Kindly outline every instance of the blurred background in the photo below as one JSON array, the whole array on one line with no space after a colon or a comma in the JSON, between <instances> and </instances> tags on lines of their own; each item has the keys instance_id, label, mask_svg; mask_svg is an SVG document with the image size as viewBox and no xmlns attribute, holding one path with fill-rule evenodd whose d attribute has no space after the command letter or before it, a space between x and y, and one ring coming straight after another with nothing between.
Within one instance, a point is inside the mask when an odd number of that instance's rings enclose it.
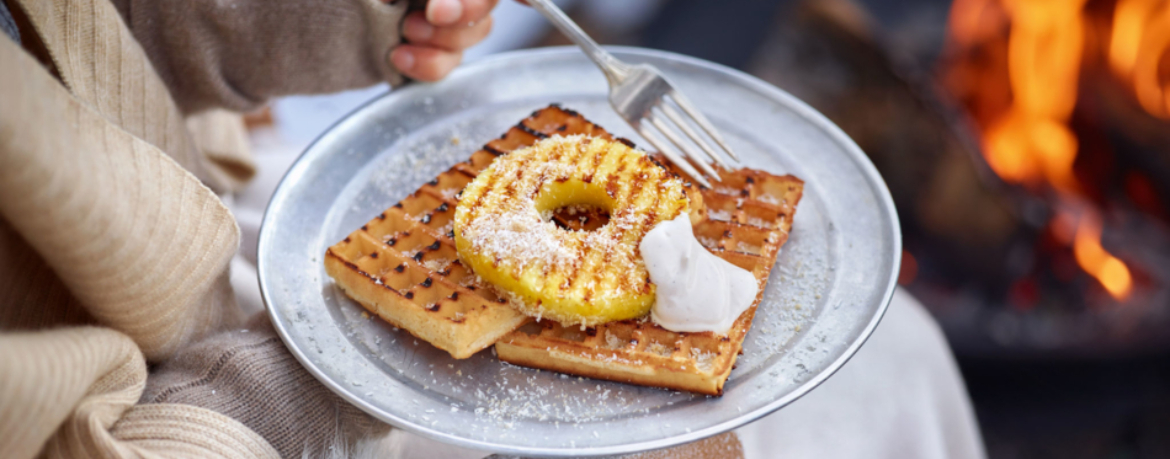
<instances>
[{"instance_id":1,"label":"blurred background","mask_svg":"<svg viewBox=\"0 0 1170 459\"><path fill-rule=\"evenodd\" d=\"M640 0L557 1L601 44L643 46L699 57L748 72L801 98L835 122L859 144L883 174L898 207L906 247L899 282L930 308L945 332L963 371L991 458L1170 458L1170 0ZM384 86L334 95L283 98L249 118L258 161L288 163L317 135L358 105L388 89ZM512 49L567 44L538 14L514 2L503 0L495 12L493 35L466 55L468 61Z\"/></svg>"}]
</instances>

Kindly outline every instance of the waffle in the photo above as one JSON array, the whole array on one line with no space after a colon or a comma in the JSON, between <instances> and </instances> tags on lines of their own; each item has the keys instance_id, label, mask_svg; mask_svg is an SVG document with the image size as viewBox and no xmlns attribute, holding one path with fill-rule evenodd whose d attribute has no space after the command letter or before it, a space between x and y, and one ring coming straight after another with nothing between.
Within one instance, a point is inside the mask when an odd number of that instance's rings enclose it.
<instances>
[{"instance_id":1,"label":"waffle","mask_svg":"<svg viewBox=\"0 0 1170 459\"><path fill-rule=\"evenodd\" d=\"M375 315L460 359L466 358L487 347L528 320L486 285L457 258L452 223L460 191L498 156L515 149L528 146L552 132L568 132L597 136L612 140L611 136L572 112L551 107L536 113L471 155L469 159L450 168L328 249L324 259L326 271L346 294ZM558 214L554 218L561 226L580 225L581 220ZM601 220L600 216L594 216L584 225L593 229Z\"/></svg>"},{"instance_id":2,"label":"waffle","mask_svg":"<svg viewBox=\"0 0 1170 459\"><path fill-rule=\"evenodd\" d=\"M743 169L735 171L718 170L722 179L713 190L701 190L708 216L694 227L696 237L712 253L752 273L762 286L753 305L740 316L726 336L709 332L691 333L669 331L645 319L613 322L590 328L566 327L551 321L532 322L505 336L495 345L499 358L510 363L601 379L715 395L721 395L724 383L733 367L762 296L765 284L780 248L787 239L795 209L803 190L803 182L791 176L780 177L760 171Z\"/></svg>"},{"instance_id":3,"label":"waffle","mask_svg":"<svg viewBox=\"0 0 1170 459\"><path fill-rule=\"evenodd\" d=\"M579 134L616 139L571 110L552 106L538 111L432 181L332 247L326 252L326 269L346 293L378 316L458 358L465 358L495 342L499 359L515 364L602 379L718 395L738 355L761 296L738 319L729 334L670 332L645 319L614 322L590 328L564 327L550 320L532 321L517 312L456 259L451 222L459 191L498 156L555 134ZM693 226L697 239L714 254L753 273L762 286L787 235L804 185L799 179L750 170L720 171L723 181L690 200L706 208L706 217ZM607 216L588 213L575 215L555 214L552 219L567 229L593 230L603 224Z\"/></svg>"}]
</instances>

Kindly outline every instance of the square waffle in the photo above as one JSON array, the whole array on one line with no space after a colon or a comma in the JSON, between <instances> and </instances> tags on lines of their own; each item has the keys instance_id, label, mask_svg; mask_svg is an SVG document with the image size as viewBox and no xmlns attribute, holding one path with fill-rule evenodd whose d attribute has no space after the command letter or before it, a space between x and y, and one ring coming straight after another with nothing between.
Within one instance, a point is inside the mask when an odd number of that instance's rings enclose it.
<instances>
[{"instance_id":1,"label":"square waffle","mask_svg":"<svg viewBox=\"0 0 1170 459\"><path fill-rule=\"evenodd\" d=\"M459 261L454 243L453 222L459 192L498 156L529 145L556 132L612 137L575 113L554 106L537 112L472 154L469 159L450 168L328 249L324 259L327 272L345 293L375 315L460 359L467 358L490 345L529 320L480 282L476 275ZM558 222L567 225L576 223L557 215Z\"/></svg>"},{"instance_id":2,"label":"square waffle","mask_svg":"<svg viewBox=\"0 0 1170 459\"><path fill-rule=\"evenodd\" d=\"M708 332L694 333L669 331L646 319L613 322L590 328L566 327L549 320L527 323L516 331L506 335L495 345L499 359L510 363L600 379L714 395L721 395L724 384L732 369L763 293L766 282L780 248L787 240L796 206L802 196L803 182L793 176L777 176L756 170L744 169L729 171L719 169L722 182L715 182L715 188L700 190L706 210L706 217L694 227L696 238L713 254L752 273L762 287L751 307L741 314L726 336Z\"/></svg>"},{"instance_id":3,"label":"square waffle","mask_svg":"<svg viewBox=\"0 0 1170 459\"><path fill-rule=\"evenodd\" d=\"M516 364L603 379L717 395L730 372L764 290L741 316L727 336L710 333L675 333L643 320L620 321L589 328L566 327L549 320L535 322L519 314L457 260L451 223L459 192L498 156L556 134L566 135L581 134L612 139L611 135L574 112L554 105L536 112L505 133L383 213L326 251L326 269L340 287L368 310L458 358L465 358L494 343L500 359ZM700 190L707 217L693 228L699 241L716 255L753 273L762 287L787 236L804 184L797 178L744 169L733 171L720 170L722 181L712 190ZM569 229L595 228L604 217L553 215L560 225Z\"/></svg>"}]
</instances>

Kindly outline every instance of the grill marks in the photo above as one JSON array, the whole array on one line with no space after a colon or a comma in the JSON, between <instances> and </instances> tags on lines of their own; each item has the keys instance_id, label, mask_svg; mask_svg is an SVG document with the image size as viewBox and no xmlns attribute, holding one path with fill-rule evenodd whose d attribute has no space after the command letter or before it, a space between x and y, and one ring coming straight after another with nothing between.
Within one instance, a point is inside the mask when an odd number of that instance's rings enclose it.
<instances>
[{"instance_id":1,"label":"grill marks","mask_svg":"<svg viewBox=\"0 0 1170 459\"><path fill-rule=\"evenodd\" d=\"M391 281L396 277L400 291L384 283L381 287L399 301L412 303L419 309L451 323L475 326L482 323L476 316L501 306L504 300L477 288L473 284L459 285L471 271L456 260L436 273L419 276L430 271L401 251L426 248L434 239L417 240L423 234L438 234L443 229L424 226L413 220L400 223L400 231L387 233L385 228L396 224L404 214L402 210L388 211L368 224L368 233L355 232L327 251L326 258L338 261L348 270L367 278L371 283ZM740 220L740 224L709 221L696 226L696 236L706 227L709 236L727 246L729 250L711 250L717 255L739 266L751 269L758 279L765 279L774 261L774 252L771 257L733 251L735 242L746 234L771 233L763 242L773 251L785 242L794 207L801 197L800 181L792 178L761 175L748 171L722 172L724 183L739 181L744 186L735 186L741 197L744 188L751 190L743 202L762 205L761 196L766 196L765 212L748 213L775 225L764 227L751 225L752 220ZM488 150L488 146L502 154L533 142L536 137L517 128L511 130L499 140L492 141L466 163L459 163L438 180L441 186L424 185L421 192L454 206L458 203L458 195L452 189L475 178L497 155ZM692 360L682 350L693 348L714 350L703 336L687 334L686 340L700 339L680 350L676 334L658 335L665 331L648 322L634 320L610 323L585 331L593 341L603 337L612 330L629 340L626 349L631 357L652 357L638 354L651 342L675 346L672 359L681 362ZM564 125L566 134L589 134L610 139L606 133L570 111L548 108L539 111L528 125L549 135ZM721 362L726 356L735 354L751 320L749 313L739 320L747 322L730 337L720 337L716 361ZM545 320L542 334L554 339L548 329L554 323ZM426 277L432 277L431 288L420 287ZM662 199L655 199L655 209L661 210L664 204ZM381 257L369 258L370 250L380 251ZM444 238L443 246L453 246L453 240ZM396 203L393 209L403 209L403 203ZM368 273L383 273L386 277L377 277ZM539 342L540 348L545 349L549 343ZM630 187L631 194L643 186ZM441 246L439 252L449 250ZM709 189L703 195L711 196Z\"/></svg>"},{"instance_id":2,"label":"grill marks","mask_svg":"<svg viewBox=\"0 0 1170 459\"><path fill-rule=\"evenodd\" d=\"M448 264L436 275L425 266L414 260L399 248L427 250L431 247L421 247L430 241L424 227L406 216L405 212L387 211L387 219L375 218L377 222L386 221L385 226L369 224L366 231L358 231L350 235L347 241L340 242L328 250L326 256L340 261L349 270L362 276L402 301L437 314L443 320L460 323L471 317L492 300L458 284L450 278L455 261ZM399 236L397 248L391 248L382 241L391 237L386 232ZM418 207L408 199L406 208ZM454 247L442 250L454 252ZM404 228L410 231L393 231Z\"/></svg>"},{"instance_id":3,"label":"grill marks","mask_svg":"<svg viewBox=\"0 0 1170 459\"><path fill-rule=\"evenodd\" d=\"M537 138L538 139L545 139L551 136L550 135L536 130L530 127L526 124L527 120L525 120L515 126L524 132Z\"/></svg>"},{"instance_id":4,"label":"grill marks","mask_svg":"<svg viewBox=\"0 0 1170 459\"><path fill-rule=\"evenodd\" d=\"M472 181L493 164L496 157L503 157L515 149L529 146L541 139L557 134L588 134L607 139L615 138L577 115L568 111L552 108L538 111L535 118L524 121L498 139L490 141L467 163L459 163L450 170L451 175L429 182L419 192L442 202L427 215L439 215L457 205L462 197L472 199L468 212L469 216L477 216L490 205L488 193L504 185L498 176L493 176L479 189L468 188L452 194L451 187ZM606 182L615 182L624 176L631 181L625 185L605 187L607 193L616 200L634 200L649 199L648 193L654 194L649 211L661 215L664 200L659 195L667 188L646 186L646 179L629 171L639 169L638 162L649 164L652 160L642 156L624 155L621 161L607 165L600 160L600 155L594 155L588 160L583 159L590 149L602 148L600 144L587 148L565 148L540 157L541 161L562 161L579 164L580 176L596 183L604 173ZM592 255L587 259L588 247L575 239L569 248L576 256L574 262L558 267L543 267L558 279L559 285L546 286L589 300L597 298L604 289L615 287L600 285L601 274L610 262L618 262L612 253ZM405 262L388 265L397 273L402 274L410 262L422 267L422 261L441 256L444 245L453 246L453 230L423 225L416 225L436 238L422 243L431 245L417 247L417 252ZM628 275L604 282L648 294L648 282L632 282ZM647 232L649 221L634 221L632 231ZM431 282L444 284L451 269L445 269ZM457 296L481 296L460 285ZM545 175L538 178L541 186L557 178ZM638 237L626 237L619 244L635 244ZM505 195L514 197L517 189L514 185ZM405 250L409 247L383 247L387 250ZM626 145L633 144L625 139L614 139ZM632 257L638 258L635 246L630 252ZM391 221L398 216L385 213ZM595 231L612 231L602 227ZM619 217L615 212L610 221ZM394 208L403 209L400 202ZM461 267L460 272L471 270ZM608 148L621 148L620 144ZM434 304L439 300L428 299Z\"/></svg>"},{"instance_id":5,"label":"grill marks","mask_svg":"<svg viewBox=\"0 0 1170 459\"><path fill-rule=\"evenodd\" d=\"M625 262L637 265L637 244L651 228L650 227L655 221L661 201L663 195L670 195L666 190L667 181L657 180L657 185L653 191L653 200L647 208L648 212L646 217L635 223L636 228L629 234L634 237L628 237L623 243L631 244L633 247L629 254L630 259ZM631 201L638 202L648 193L652 192L649 187L645 186L645 180L639 173L633 176ZM636 278L630 277L622 277L618 279L619 287L626 290L641 291L641 285L648 281L648 275L645 281L634 284ZM607 264L609 260L607 256Z\"/></svg>"},{"instance_id":6,"label":"grill marks","mask_svg":"<svg viewBox=\"0 0 1170 459\"><path fill-rule=\"evenodd\" d=\"M527 284L533 292L575 298L587 304L604 297L607 303L629 295L649 294L647 274L637 255L637 243L655 222L658 215L677 214L686 201L681 182L673 179L666 169L654 167L647 157L618 142L597 142L583 137L581 141L569 140L535 150L528 150L520 156L506 156L508 162L493 161L483 173L490 175L464 189L463 215L458 221L466 223L494 217L495 207L502 204L517 216L531 211L526 208L547 184L575 180L599 185L616 204L609 223L587 234L569 233L569 237L558 237L554 244L568 250L560 253L569 258L521 257L525 269L533 269L544 281ZM538 120L522 123L526 129L515 128L502 140L492 141L493 148L528 137L530 145L573 122ZM497 246L506 252L486 254L496 259L483 262L499 269L503 259L510 259L517 245ZM621 209L636 205L652 213L649 221L630 212L643 212ZM668 185L648 186L658 180L670 180ZM533 222L540 232L548 230L538 222ZM592 129L573 127L572 132ZM546 132L535 131L537 126L544 128ZM667 195L664 200L655 194ZM533 233L543 238L545 233ZM516 217L503 218L507 222ZM464 234L474 240L474 235Z\"/></svg>"},{"instance_id":7,"label":"grill marks","mask_svg":"<svg viewBox=\"0 0 1170 459\"><path fill-rule=\"evenodd\" d=\"M564 279L560 280L557 289L567 292L571 291L573 284L576 280L580 269L583 263L585 248L579 241L574 241L574 245L572 249L575 255L575 260L564 274ZM582 156L587 153L587 149L582 148L573 150L571 157L567 160L573 163L579 163ZM605 229L599 229L600 232Z\"/></svg>"},{"instance_id":8,"label":"grill marks","mask_svg":"<svg viewBox=\"0 0 1170 459\"><path fill-rule=\"evenodd\" d=\"M564 274L564 279L560 281L560 285L557 288L572 295L578 280L590 280L585 276L589 274L587 270L585 275L581 275L581 269L587 263L586 254L586 248L583 243L575 240L576 244L573 248L576 255L575 261ZM575 151L575 155L572 158L572 162L580 164L582 156L589 153L589 148L580 148ZM585 177L591 177L596 173L597 161L594 161ZM587 293L581 297L587 302L590 300L590 295ZM597 231L612 231L611 228L602 227ZM598 159L596 155L594 159Z\"/></svg>"},{"instance_id":9,"label":"grill marks","mask_svg":"<svg viewBox=\"0 0 1170 459\"><path fill-rule=\"evenodd\" d=\"M579 295L587 302L607 292L616 291L630 291L639 292L641 289L630 289L634 276L605 276L606 269L616 265L623 269L637 265L636 254L636 243L648 230L644 225L637 225L618 233L613 227L601 231L617 232L615 236L622 239L613 241L615 245L634 245L627 250L617 250L594 251L591 258L582 260L579 267L572 275L581 282L573 282L569 287L573 294ZM627 153L620 160L612 172L606 172L607 182L607 193L619 203L625 202L628 207L637 206L639 201L648 190L643 186L646 179L636 172L628 172L628 167L644 156ZM611 217L611 224L623 225L629 223L631 209L627 208L624 213L618 208ZM590 174L601 173L598 162L594 162L591 166Z\"/></svg>"},{"instance_id":10,"label":"grill marks","mask_svg":"<svg viewBox=\"0 0 1170 459\"><path fill-rule=\"evenodd\" d=\"M593 179L599 168L602 157L602 155L598 154L593 154L592 161L588 169L589 172L584 180L587 183L592 183ZM590 149L595 149L598 147L591 143L590 145Z\"/></svg>"},{"instance_id":11,"label":"grill marks","mask_svg":"<svg viewBox=\"0 0 1170 459\"><path fill-rule=\"evenodd\" d=\"M469 206L468 217L472 218L478 215L483 208L484 201L487 191L495 187L498 177L492 176L487 180L489 180L483 188L477 188L470 191L475 194L461 197L461 199L474 199L474 203ZM463 192L466 193L469 191L466 187Z\"/></svg>"},{"instance_id":12,"label":"grill marks","mask_svg":"<svg viewBox=\"0 0 1170 459\"><path fill-rule=\"evenodd\" d=\"M663 182L659 182L654 198L654 203L646 217L641 223L644 227L648 227L658 216L657 214L661 204L661 198L663 194ZM641 285L630 287L635 288L644 293L649 293L651 283L648 277L643 281ZM640 248L634 252L640 257ZM647 232L652 228L647 228Z\"/></svg>"}]
</instances>

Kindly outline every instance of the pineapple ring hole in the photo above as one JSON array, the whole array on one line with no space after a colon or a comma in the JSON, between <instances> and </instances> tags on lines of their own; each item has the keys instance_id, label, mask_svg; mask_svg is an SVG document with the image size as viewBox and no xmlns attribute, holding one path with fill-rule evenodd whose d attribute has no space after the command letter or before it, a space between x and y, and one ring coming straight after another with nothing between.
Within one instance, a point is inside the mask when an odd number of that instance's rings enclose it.
<instances>
[{"instance_id":1,"label":"pineapple ring hole","mask_svg":"<svg viewBox=\"0 0 1170 459\"><path fill-rule=\"evenodd\" d=\"M600 186L579 180L573 179L561 182L551 182L542 187L535 200L535 206L544 221L553 221L560 229L568 231L594 231L608 224L611 214L616 206L614 199Z\"/></svg>"}]
</instances>

